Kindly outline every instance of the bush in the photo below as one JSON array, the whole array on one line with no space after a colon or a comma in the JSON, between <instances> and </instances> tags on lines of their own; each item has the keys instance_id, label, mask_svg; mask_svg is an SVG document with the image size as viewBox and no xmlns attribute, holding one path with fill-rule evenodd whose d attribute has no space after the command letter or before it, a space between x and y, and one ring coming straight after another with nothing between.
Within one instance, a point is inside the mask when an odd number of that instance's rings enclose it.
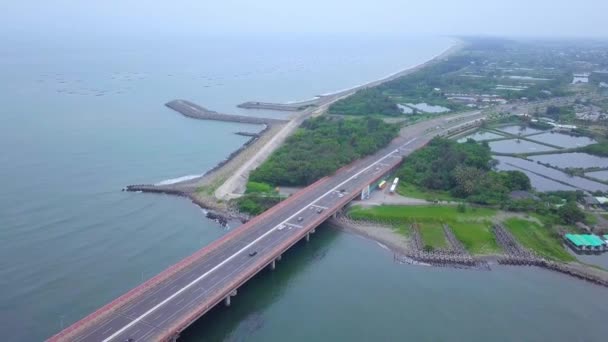
<instances>
[{"instance_id":1,"label":"bush","mask_svg":"<svg viewBox=\"0 0 608 342\"><path fill-rule=\"evenodd\" d=\"M330 106L329 112L333 114L350 115L375 115L398 116L404 115L403 113L391 99L376 88L370 88L357 91L355 94L344 99L338 101Z\"/></svg>"},{"instance_id":2,"label":"bush","mask_svg":"<svg viewBox=\"0 0 608 342\"><path fill-rule=\"evenodd\" d=\"M561 220L565 224L574 224L577 222L581 222L585 221L585 214L578 206L575 202L569 202L557 209L557 213Z\"/></svg>"},{"instance_id":3,"label":"bush","mask_svg":"<svg viewBox=\"0 0 608 342\"><path fill-rule=\"evenodd\" d=\"M332 173L341 167L353 161L375 152L385 146L398 135L399 126L388 124L378 118L337 119L322 116L305 121L300 128L294 135L287 139L286 143L273 153L270 158L250 174L250 180L257 183L265 183L275 185L298 186L308 185L319 179Z\"/></svg>"},{"instance_id":4,"label":"bush","mask_svg":"<svg viewBox=\"0 0 608 342\"><path fill-rule=\"evenodd\" d=\"M274 188L270 185L265 183L249 181L247 184L246 189L246 193L269 193L274 192Z\"/></svg>"},{"instance_id":5,"label":"bush","mask_svg":"<svg viewBox=\"0 0 608 342\"><path fill-rule=\"evenodd\" d=\"M419 187L430 190L449 191L453 197L464 198L471 202L482 204L495 204L502 203L507 200L509 191L520 190L529 190L531 186L530 181L524 173L517 171L492 171L492 158L490 149L487 144L479 144L472 140L460 144L454 141L441 138L435 138L425 147L411 154L397 173L400 178Z\"/></svg>"}]
</instances>

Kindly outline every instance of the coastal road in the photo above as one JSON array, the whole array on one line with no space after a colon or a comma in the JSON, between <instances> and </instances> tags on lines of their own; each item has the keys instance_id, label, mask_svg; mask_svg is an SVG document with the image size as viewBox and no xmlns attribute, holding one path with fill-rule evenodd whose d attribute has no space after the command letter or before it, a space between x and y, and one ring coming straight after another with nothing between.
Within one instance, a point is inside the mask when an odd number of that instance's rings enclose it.
<instances>
[{"instance_id":1,"label":"coastal road","mask_svg":"<svg viewBox=\"0 0 608 342\"><path fill-rule=\"evenodd\" d=\"M355 162L339 170L333 175L320 180L231 232L121 297L51 338L50 341L125 341L129 339L136 341L152 341L172 339L195 320L217 304L230 297L243 284L261 270L273 264L283 252L304 238L320 224L353 199L359 196L362 189L381 178L400 164L404 157L425 144L436 134L440 134L452 127L481 118L482 113L474 112L458 116L467 118L463 121L455 120L455 116L448 116L420 123L403 129L400 136L387 147L364 159Z\"/></svg>"}]
</instances>

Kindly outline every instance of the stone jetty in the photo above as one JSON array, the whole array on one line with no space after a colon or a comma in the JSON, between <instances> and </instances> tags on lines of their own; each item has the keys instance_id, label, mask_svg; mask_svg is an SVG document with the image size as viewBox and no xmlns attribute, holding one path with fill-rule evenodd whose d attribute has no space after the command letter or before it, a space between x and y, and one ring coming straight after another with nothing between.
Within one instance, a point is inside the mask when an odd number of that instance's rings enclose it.
<instances>
[{"instance_id":1,"label":"stone jetty","mask_svg":"<svg viewBox=\"0 0 608 342\"><path fill-rule=\"evenodd\" d=\"M493 228L496 240L503 250L505 254L498 259L499 263L505 265L532 266L540 267L558 272L597 284L603 286L608 287L608 281L605 279L590 272L583 270L572 265L547 260L536 255L524 247L502 226L497 224Z\"/></svg>"},{"instance_id":2,"label":"stone jetty","mask_svg":"<svg viewBox=\"0 0 608 342\"><path fill-rule=\"evenodd\" d=\"M300 111L305 109L309 107L317 106L322 98L319 97L317 98L305 101L289 103L273 103L267 102L249 101L240 104L236 106L240 108L251 109L261 109L281 111Z\"/></svg>"},{"instance_id":3,"label":"stone jetty","mask_svg":"<svg viewBox=\"0 0 608 342\"><path fill-rule=\"evenodd\" d=\"M172 100L164 105L178 112L187 117L204 120L208 120L243 123L247 124L268 125L279 123L285 123L285 120L238 115L226 114L220 113L206 108L186 100Z\"/></svg>"}]
</instances>

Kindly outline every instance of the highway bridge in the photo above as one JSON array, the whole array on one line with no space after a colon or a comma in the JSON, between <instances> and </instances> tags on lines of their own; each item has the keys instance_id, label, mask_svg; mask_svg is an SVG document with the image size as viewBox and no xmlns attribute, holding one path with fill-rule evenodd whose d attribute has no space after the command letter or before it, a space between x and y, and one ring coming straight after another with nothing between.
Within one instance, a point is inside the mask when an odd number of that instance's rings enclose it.
<instances>
[{"instance_id":1,"label":"highway bridge","mask_svg":"<svg viewBox=\"0 0 608 342\"><path fill-rule=\"evenodd\" d=\"M344 167L331 176L321 179L207 246L50 338L49 341L171 341L176 339L182 331L216 305L223 301L227 306L243 284L266 267L274 268L284 252L303 238L307 240L320 224L340 210L351 201L370 191L369 187L392 172L411 152L427 143L435 135L442 134L450 128L449 117L444 117L405 128L400 136L387 147L373 155ZM472 124L478 123L481 113L477 112L464 117ZM461 119L457 124L463 126Z\"/></svg>"}]
</instances>

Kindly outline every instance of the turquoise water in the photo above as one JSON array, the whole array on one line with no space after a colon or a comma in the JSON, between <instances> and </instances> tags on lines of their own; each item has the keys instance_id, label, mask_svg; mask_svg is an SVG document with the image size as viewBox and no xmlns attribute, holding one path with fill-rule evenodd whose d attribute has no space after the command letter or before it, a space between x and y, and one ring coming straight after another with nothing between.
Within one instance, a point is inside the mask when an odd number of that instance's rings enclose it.
<instances>
[{"instance_id":1,"label":"turquoise water","mask_svg":"<svg viewBox=\"0 0 608 342\"><path fill-rule=\"evenodd\" d=\"M0 119L0 270L0 331L5 341L36 341L49 336L223 234L226 230L206 218L201 210L184 199L166 196L120 192L126 184L152 183L205 172L246 141L232 132L257 128L234 124L196 121L184 118L164 107L164 103L175 98L185 98L218 111L252 114L233 107L244 100L286 101L306 99L318 94L344 89L425 61L448 47L451 40L442 38L316 37L218 38L154 38L143 41L111 40L90 37L50 41L30 38L10 39L0 46L0 98L3 104ZM275 112L252 112L256 115L285 116Z\"/></svg>"}]
</instances>

